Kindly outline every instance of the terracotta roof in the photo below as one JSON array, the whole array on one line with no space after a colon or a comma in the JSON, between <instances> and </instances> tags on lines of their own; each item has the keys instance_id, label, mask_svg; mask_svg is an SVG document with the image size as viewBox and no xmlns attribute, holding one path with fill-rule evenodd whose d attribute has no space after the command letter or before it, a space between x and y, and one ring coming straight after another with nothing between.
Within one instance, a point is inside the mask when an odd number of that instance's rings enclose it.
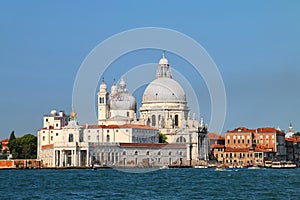
<instances>
[{"instance_id":1,"label":"terracotta roof","mask_svg":"<svg viewBox=\"0 0 300 200\"><path fill-rule=\"evenodd\" d=\"M247 148L234 148L226 147L225 150L225 152L249 152L249 149Z\"/></svg>"},{"instance_id":2,"label":"terracotta roof","mask_svg":"<svg viewBox=\"0 0 300 200\"><path fill-rule=\"evenodd\" d=\"M225 148L225 146L220 144L212 144L211 147L214 148Z\"/></svg>"},{"instance_id":3,"label":"terracotta roof","mask_svg":"<svg viewBox=\"0 0 300 200\"><path fill-rule=\"evenodd\" d=\"M106 129L114 129L119 128L119 125L106 125L108 126L104 125L82 125L83 128L92 129L97 129L101 128Z\"/></svg>"},{"instance_id":4,"label":"terracotta roof","mask_svg":"<svg viewBox=\"0 0 300 200\"><path fill-rule=\"evenodd\" d=\"M254 129L249 129L245 127L240 127L236 128L232 130L229 130L226 132L231 133L284 133L283 131L275 129L275 128L266 127Z\"/></svg>"},{"instance_id":5,"label":"terracotta roof","mask_svg":"<svg viewBox=\"0 0 300 200\"><path fill-rule=\"evenodd\" d=\"M208 135L208 140L214 139L219 140L225 140L225 138L217 133L213 132L209 132Z\"/></svg>"},{"instance_id":6,"label":"terracotta roof","mask_svg":"<svg viewBox=\"0 0 300 200\"><path fill-rule=\"evenodd\" d=\"M44 145L40 147L43 149L48 149L53 148L54 145L52 144L48 144L50 145Z\"/></svg>"},{"instance_id":7,"label":"terracotta roof","mask_svg":"<svg viewBox=\"0 0 300 200\"><path fill-rule=\"evenodd\" d=\"M144 125L132 124L125 124L123 125L82 125L83 128L92 129L97 129L101 128L106 129L115 129L130 128L141 129L154 130L158 130L149 126Z\"/></svg>"},{"instance_id":8,"label":"terracotta roof","mask_svg":"<svg viewBox=\"0 0 300 200\"><path fill-rule=\"evenodd\" d=\"M300 136L294 136L290 138L285 138L286 141L295 143L300 142Z\"/></svg>"},{"instance_id":9,"label":"terracotta roof","mask_svg":"<svg viewBox=\"0 0 300 200\"><path fill-rule=\"evenodd\" d=\"M149 126L136 124L126 124L119 126L122 128L132 128L143 129L154 130L158 130L154 128Z\"/></svg>"},{"instance_id":10,"label":"terracotta roof","mask_svg":"<svg viewBox=\"0 0 300 200\"><path fill-rule=\"evenodd\" d=\"M254 151L257 152L273 152L273 149L271 148L268 149L264 148L260 148L256 147Z\"/></svg>"},{"instance_id":11,"label":"terracotta roof","mask_svg":"<svg viewBox=\"0 0 300 200\"><path fill-rule=\"evenodd\" d=\"M9 141L9 139L3 139L5 140L1 140L0 143L8 143Z\"/></svg>"},{"instance_id":12,"label":"terracotta roof","mask_svg":"<svg viewBox=\"0 0 300 200\"><path fill-rule=\"evenodd\" d=\"M294 138L285 138L286 141L293 142L298 139Z\"/></svg>"}]
</instances>

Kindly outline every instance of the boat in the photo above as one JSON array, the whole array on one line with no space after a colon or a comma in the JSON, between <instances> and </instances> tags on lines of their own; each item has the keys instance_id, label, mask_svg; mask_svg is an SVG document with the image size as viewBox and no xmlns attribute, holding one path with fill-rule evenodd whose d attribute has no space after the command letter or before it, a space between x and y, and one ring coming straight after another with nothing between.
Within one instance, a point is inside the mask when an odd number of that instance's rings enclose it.
<instances>
[{"instance_id":1,"label":"boat","mask_svg":"<svg viewBox=\"0 0 300 200\"><path fill-rule=\"evenodd\" d=\"M226 168L215 168L215 171L226 171Z\"/></svg>"},{"instance_id":2,"label":"boat","mask_svg":"<svg viewBox=\"0 0 300 200\"><path fill-rule=\"evenodd\" d=\"M265 161L265 166L264 164L265 168L271 168L272 166L272 161Z\"/></svg>"},{"instance_id":3,"label":"boat","mask_svg":"<svg viewBox=\"0 0 300 200\"><path fill-rule=\"evenodd\" d=\"M106 165L105 165L96 164L92 165L92 167L93 170L102 169L111 169L111 167Z\"/></svg>"},{"instance_id":4,"label":"boat","mask_svg":"<svg viewBox=\"0 0 300 200\"><path fill-rule=\"evenodd\" d=\"M248 169L261 169L261 167L257 166L252 166L248 167Z\"/></svg>"},{"instance_id":5,"label":"boat","mask_svg":"<svg viewBox=\"0 0 300 200\"><path fill-rule=\"evenodd\" d=\"M204 168L208 168L208 166L201 165L197 165L195 166L194 167L194 168L198 168L203 169Z\"/></svg>"},{"instance_id":6,"label":"boat","mask_svg":"<svg viewBox=\"0 0 300 200\"><path fill-rule=\"evenodd\" d=\"M166 165L164 166L162 166L158 169L168 169L170 167Z\"/></svg>"},{"instance_id":7,"label":"boat","mask_svg":"<svg viewBox=\"0 0 300 200\"><path fill-rule=\"evenodd\" d=\"M275 161L277 162L272 162L272 168L275 169L291 169L296 168L296 164L293 163L289 161L290 162L282 161Z\"/></svg>"}]
</instances>

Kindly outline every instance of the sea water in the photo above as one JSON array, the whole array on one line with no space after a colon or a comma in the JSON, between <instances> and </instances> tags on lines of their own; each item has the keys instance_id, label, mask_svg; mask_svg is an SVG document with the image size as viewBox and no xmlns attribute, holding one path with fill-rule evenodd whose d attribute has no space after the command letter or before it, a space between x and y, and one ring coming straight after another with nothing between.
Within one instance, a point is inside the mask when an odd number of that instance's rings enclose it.
<instances>
[{"instance_id":1,"label":"sea water","mask_svg":"<svg viewBox=\"0 0 300 200\"><path fill-rule=\"evenodd\" d=\"M92 199L164 199L168 200L179 199L300 199L300 169L261 169L255 170L245 169L218 171L211 169L168 169L151 171L147 173L127 173L116 169L80 170L43 170L0 170L0 199Z\"/></svg>"}]
</instances>

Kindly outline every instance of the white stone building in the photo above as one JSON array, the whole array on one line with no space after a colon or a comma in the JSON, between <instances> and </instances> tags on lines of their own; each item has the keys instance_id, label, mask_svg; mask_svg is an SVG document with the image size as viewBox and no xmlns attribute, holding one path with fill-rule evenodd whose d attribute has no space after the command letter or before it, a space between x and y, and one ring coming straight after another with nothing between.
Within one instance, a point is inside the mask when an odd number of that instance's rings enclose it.
<instances>
[{"instance_id":1,"label":"white stone building","mask_svg":"<svg viewBox=\"0 0 300 200\"><path fill-rule=\"evenodd\" d=\"M149 166L199 164L199 160L208 160L207 126L203 124L203 118L199 123L194 117L190 120L189 113L189 109L184 90L172 77L168 61L164 55L159 62L156 77L156 79L149 84L144 93L140 110L140 119L137 120L135 98L127 91L125 81L122 77L119 84L114 83L111 88L111 93L108 92L104 79L100 85L98 95L98 125L78 125L75 112L71 113L70 120L67 125L68 116L65 116L63 112L57 113L53 111L50 116L44 116L44 127L38 131L38 159L43 160L44 166L50 167L75 166L88 166L95 162L112 166ZM166 135L168 144L164 144L158 143L158 132Z\"/></svg>"}]
</instances>

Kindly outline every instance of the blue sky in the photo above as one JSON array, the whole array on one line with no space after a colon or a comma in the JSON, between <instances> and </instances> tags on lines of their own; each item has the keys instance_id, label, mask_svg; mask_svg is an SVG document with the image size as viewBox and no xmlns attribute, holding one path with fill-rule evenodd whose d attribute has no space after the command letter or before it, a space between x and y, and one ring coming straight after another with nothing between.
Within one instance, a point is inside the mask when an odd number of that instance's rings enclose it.
<instances>
[{"instance_id":1,"label":"blue sky","mask_svg":"<svg viewBox=\"0 0 300 200\"><path fill-rule=\"evenodd\" d=\"M300 131L300 95L299 91L300 65L300 1L190 1L185 3L165 0L159 1L81 1L0 1L0 116L0 138L7 138L13 129L18 136L28 133L34 133L42 126L42 116L49 113L53 109L71 111L73 85L77 71L85 58L93 48L102 41L115 34L129 29L141 27L160 27L172 29L183 33L193 38L205 48L219 68L225 85L227 97L227 112L225 124L223 131L240 126L244 126L252 128L268 126L281 128L286 130L291 121L296 131ZM133 58L139 64L157 62L162 54L158 51L145 51L134 54L118 61L124 66L130 66ZM209 96L203 80L199 80L199 87L201 102L201 115L209 119L210 111ZM168 60L176 65L186 65L171 53ZM108 77L107 82L112 83L112 77ZM112 76L117 75L119 71L114 71Z\"/></svg>"}]
</instances>

